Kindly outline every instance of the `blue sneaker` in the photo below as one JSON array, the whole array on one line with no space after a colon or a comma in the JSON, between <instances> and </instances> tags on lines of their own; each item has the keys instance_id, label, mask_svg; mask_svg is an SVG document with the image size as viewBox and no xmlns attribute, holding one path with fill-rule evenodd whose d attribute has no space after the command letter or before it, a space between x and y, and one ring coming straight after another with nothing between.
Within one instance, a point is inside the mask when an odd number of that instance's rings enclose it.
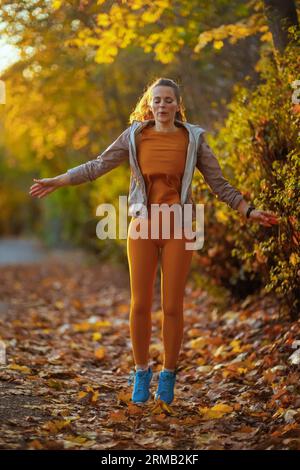
<instances>
[{"instance_id":1,"label":"blue sneaker","mask_svg":"<svg viewBox=\"0 0 300 470\"><path fill-rule=\"evenodd\" d=\"M174 397L174 389L176 378L177 370L175 370L175 372L166 371L162 370L159 375L159 379L158 388L155 394L155 400L159 399L169 404L173 401Z\"/></svg>"},{"instance_id":2,"label":"blue sneaker","mask_svg":"<svg viewBox=\"0 0 300 470\"><path fill-rule=\"evenodd\" d=\"M132 371L128 380L128 386L134 381L134 386L132 394L132 400L134 403L141 404L145 402L149 399L150 395L149 388L153 373L151 368L149 365L148 370L144 370L140 369L136 371Z\"/></svg>"}]
</instances>

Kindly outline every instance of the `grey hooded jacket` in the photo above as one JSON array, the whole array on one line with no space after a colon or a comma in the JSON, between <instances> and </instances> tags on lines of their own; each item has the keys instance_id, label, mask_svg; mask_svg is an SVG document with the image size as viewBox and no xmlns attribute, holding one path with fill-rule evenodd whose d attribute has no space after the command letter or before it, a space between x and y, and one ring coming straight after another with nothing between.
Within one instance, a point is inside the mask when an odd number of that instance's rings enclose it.
<instances>
[{"instance_id":1,"label":"grey hooded jacket","mask_svg":"<svg viewBox=\"0 0 300 470\"><path fill-rule=\"evenodd\" d=\"M130 126L124 130L120 136L96 158L73 168L67 170L72 185L76 185L88 181L92 181L116 167L125 161L129 161L131 171L128 202L128 213L130 216L147 218L147 197L145 183L137 160L136 137L141 130L150 123L155 121L150 119L145 121L138 121L134 120ZM184 204L192 204L192 220L195 221L195 204L192 198L192 194L191 185L195 167L199 169L203 176L205 181L216 196L222 201L235 210L243 198L242 193L232 186L224 177L217 159L209 145L205 141L203 135L205 130L199 126L186 122L180 121L175 119L175 125L179 126L183 126L188 130L189 138L185 168L182 179L181 192L181 203L182 209Z\"/></svg>"}]
</instances>

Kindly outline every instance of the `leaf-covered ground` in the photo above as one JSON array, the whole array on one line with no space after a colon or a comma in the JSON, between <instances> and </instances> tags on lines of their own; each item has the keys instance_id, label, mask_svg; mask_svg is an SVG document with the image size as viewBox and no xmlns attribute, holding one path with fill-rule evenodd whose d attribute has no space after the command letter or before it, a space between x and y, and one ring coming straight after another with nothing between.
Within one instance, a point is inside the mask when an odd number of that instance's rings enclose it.
<instances>
[{"instance_id":1,"label":"leaf-covered ground","mask_svg":"<svg viewBox=\"0 0 300 470\"><path fill-rule=\"evenodd\" d=\"M40 264L5 266L0 273L0 347L6 345L7 363L0 367L0 449L252 449L300 449L300 392L299 375L300 349L300 322L279 319L277 308L271 296L250 297L221 316L217 314L207 293L195 288L190 278L186 288L184 341L180 356L174 403L169 405L151 400L142 406L130 403L132 386L127 383L129 373L133 366L129 329L129 312L130 294L128 272L114 265L83 265L77 262L50 261ZM151 358L154 369L151 390L154 394L162 361L161 318L159 284L157 280L152 315L153 320Z\"/></svg>"}]
</instances>

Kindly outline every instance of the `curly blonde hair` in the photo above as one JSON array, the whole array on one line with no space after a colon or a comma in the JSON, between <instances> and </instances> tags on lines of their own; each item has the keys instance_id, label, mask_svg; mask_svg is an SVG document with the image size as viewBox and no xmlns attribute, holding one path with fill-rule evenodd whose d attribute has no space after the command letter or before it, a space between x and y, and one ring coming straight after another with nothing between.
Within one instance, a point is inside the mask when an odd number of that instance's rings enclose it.
<instances>
[{"instance_id":1,"label":"curly blonde hair","mask_svg":"<svg viewBox=\"0 0 300 470\"><path fill-rule=\"evenodd\" d=\"M130 115L129 120L130 124L135 120L140 121L149 120L154 118L153 114L150 108L150 104L152 97L152 90L157 86L168 86L173 88L177 102L181 108L176 112L175 119L182 121L187 121L185 114L185 111L181 95L179 86L176 82L171 79L161 77L154 80L146 89L136 105L134 111Z\"/></svg>"}]
</instances>

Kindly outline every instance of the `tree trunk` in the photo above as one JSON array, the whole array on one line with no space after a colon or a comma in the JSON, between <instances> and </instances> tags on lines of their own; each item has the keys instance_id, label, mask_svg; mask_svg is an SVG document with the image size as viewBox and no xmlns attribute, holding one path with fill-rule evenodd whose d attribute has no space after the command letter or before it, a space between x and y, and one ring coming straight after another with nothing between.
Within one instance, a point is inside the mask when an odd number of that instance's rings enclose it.
<instances>
[{"instance_id":1,"label":"tree trunk","mask_svg":"<svg viewBox=\"0 0 300 470\"><path fill-rule=\"evenodd\" d=\"M296 8L294 0L264 0L265 13L267 18L270 30L272 34L274 46L277 51L282 55L289 41L288 28L293 25L298 25L298 21Z\"/></svg>"}]
</instances>

